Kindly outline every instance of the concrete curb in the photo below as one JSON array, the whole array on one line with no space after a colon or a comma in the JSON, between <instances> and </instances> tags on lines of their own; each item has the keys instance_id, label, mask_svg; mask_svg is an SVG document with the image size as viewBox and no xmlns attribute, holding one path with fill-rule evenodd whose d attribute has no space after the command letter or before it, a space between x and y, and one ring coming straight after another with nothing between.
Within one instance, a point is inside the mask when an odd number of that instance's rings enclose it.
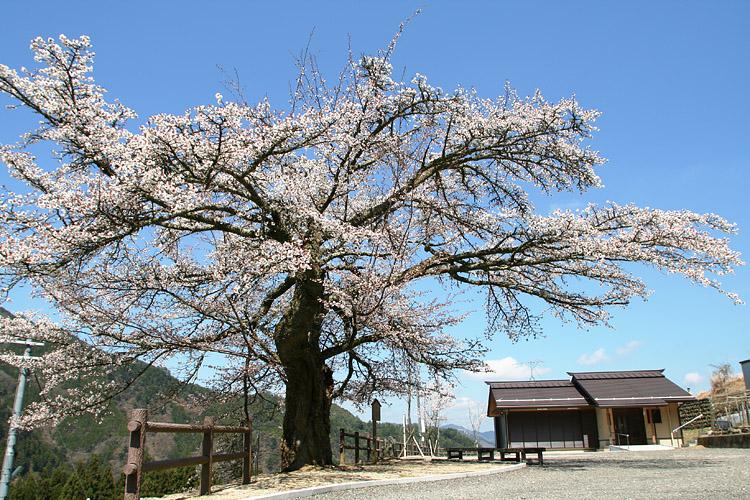
<instances>
[{"instance_id":1,"label":"concrete curb","mask_svg":"<svg viewBox=\"0 0 750 500\"><path fill-rule=\"evenodd\" d=\"M241 500L290 500L320 494L338 491L368 488L381 486L427 482L433 482L454 479L458 479L490 475L513 471L526 467L525 462L520 464L506 465L488 470L471 472L444 474L416 477L406 478L348 482L293 490L267 495L251 497L245 497Z\"/></svg>"}]
</instances>

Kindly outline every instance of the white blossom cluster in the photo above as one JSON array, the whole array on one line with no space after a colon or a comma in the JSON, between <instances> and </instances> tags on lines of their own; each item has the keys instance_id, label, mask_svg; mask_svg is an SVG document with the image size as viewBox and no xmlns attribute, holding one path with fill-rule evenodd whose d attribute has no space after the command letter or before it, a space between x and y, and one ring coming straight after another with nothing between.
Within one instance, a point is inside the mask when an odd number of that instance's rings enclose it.
<instances>
[{"instance_id":1,"label":"white blossom cluster","mask_svg":"<svg viewBox=\"0 0 750 500\"><path fill-rule=\"evenodd\" d=\"M539 216L529 198L529 191L582 191L602 185L595 170L604 160L585 145L599 113L582 108L573 97L550 103L539 94L522 99L509 88L498 99L486 99L463 87L447 93L419 75L406 82L394 80L387 53L352 61L337 82L328 85L311 63L303 65L290 109L278 112L267 100L253 106L217 96L216 104L191 108L181 115L157 114L137 127L133 110L108 99L92 77L93 53L87 38L36 39L32 44L39 69L17 71L0 64L0 91L39 117L39 127L0 151L0 159L27 189L22 193L4 192L0 204L0 268L6 291L26 283L65 319L60 325L42 318L3 320L3 335L38 337L56 347L34 362L45 388L24 418L27 427L82 411L94 412L128 384L113 371L136 360L158 363L179 359L188 379L195 376L207 353L226 357L220 382L230 388L245 379L285 382L295 369L290 346L301 346L336 376L329 396L364 401L374 392L402 393L414 363L446 376L455 368L480 369L487 339L457 340L444 331L461 320L450 308L414 291L419 280L433 279L486 289L490 328L514 337L536 331L528 298L542 299L556 315L586 324L607 321L607 307L625 305L634 297L648 294L644 284L623 267L628 262L644 263L721 291L717 278L742 262L721 235L736 229L720 217L612 204ZM44 146L54 151L50 158L38 159L31 153ZM580 288L580 278L594 285Z\"/></svg>"}]
</instances>

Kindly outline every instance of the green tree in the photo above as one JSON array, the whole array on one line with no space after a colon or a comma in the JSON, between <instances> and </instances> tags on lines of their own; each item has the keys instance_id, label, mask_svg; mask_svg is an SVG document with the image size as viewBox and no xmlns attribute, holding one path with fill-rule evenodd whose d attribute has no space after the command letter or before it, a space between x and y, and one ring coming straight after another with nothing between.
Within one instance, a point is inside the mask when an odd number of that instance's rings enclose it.
<instances>
[{"instance_id":1,"label":"green tree","mask_svg":"<svg viewBox=\"0 0 750 500\"><path fill-rule=\"evenodd\" d=\"M33 472L20 477L13 482L10 491L10 500L57 500L63 497L63 489L72 475L72 471L67 466L61 466L54 469L47 469L41 473Z\"/></svg>"},{"instance_id":2,"label":"green tree","mask_svg":"<svg viewBox=\"0 0 750 500\"><path fill-rule=\"evenodd\" d=\"M198 477L195 467L183 467L181 468L146 473L143 478L141 492L141 496L162 496L167 494L183 492L197 486Z\"/></svg>"},{"instance_id":3,"label":"green tree","mask_svg":"<svg viewBox=\"0 0 750 500\"><path fill-rule=\"evenodd\" d=\"M112 473L110 466L106 463L102 462L98 456L94 455L86 462L82 462L78 463L73 473L65 484L60 495L60 500L79 500L87 498L93 500L113 500L118 498Z\"/></svg>"}]
</instances>

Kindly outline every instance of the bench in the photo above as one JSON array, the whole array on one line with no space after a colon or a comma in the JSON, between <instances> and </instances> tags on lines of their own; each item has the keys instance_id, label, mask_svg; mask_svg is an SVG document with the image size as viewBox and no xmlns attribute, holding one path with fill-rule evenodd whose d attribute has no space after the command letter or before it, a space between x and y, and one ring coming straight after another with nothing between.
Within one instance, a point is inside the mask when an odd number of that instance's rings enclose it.
<instances>
[{"instance_id":1,"label":"bench","mask_svg":"<svg viewBox=\"0 0 750 500\"><path fill-rule=\"evenodd\" d=\"M543 465L543 453L547 449L543 447L530 447L508 448L499 449L479 447L477 448L446 448L447 459L454 459L463 460L463 453L473 452L477 454L477 460L482 461L493 461L495 458L495 451L499 452L501 461L512 461L518 463L523 461L530 465ZM536 455L536 460L533 462L529 455Z\"/></svg>"},{"instance_id":2,"label":"bench","mask_svg":"<svg viewBox=\"0 0 750 500\"><path fill-rule=\"evenodd\" d=\"M523 448L505 448L503 449L498 449L500 456L500 461L514 461L520 463L525 457L524 453ZM506 457L506 455L513 455L513 457L511 458Z\"/></svg>"},{"instance_id":3,"label":"bench","mask_svg":"<svg viewBox=\"0 0 750 500\"><path fill-rule=\"evenodd\" d=\"M543 453L547 449L543 447L524 447L523 450L523 459L529 466L534 464L539 465L543 465ZM527 455L532 455L537 454L536 462L532 462Z\"/></svg>"},{"instance_id":4,"label":"bench","mask_svg":"<svg viewBox=\"0 0 750 500\"><path fill-rule=\"evenodd\" d=\"M446 451L448 459L454 459L463 460L463 454L471 452L476 453L478 461L490 461L494 460L494 456L495 448L478 447L476 448L447 448Z\"/></svg>"}]
</instances>

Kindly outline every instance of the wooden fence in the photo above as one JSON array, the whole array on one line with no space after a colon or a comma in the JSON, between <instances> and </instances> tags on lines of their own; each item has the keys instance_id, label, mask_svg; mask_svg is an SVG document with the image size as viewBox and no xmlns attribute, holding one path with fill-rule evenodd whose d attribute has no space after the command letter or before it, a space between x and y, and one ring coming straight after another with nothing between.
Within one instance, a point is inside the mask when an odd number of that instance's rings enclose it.
<instances>
[{"instance_id":1,"label":"wooden fence","mask_svg":"<svg viewBox=\"0 0 750 500\"><path fill-rule=\"evenodd\" d=\"M346 454L347 449L353 451L353 464L374 462L373 458L380 460L387 457L392 458L399 457L403 452L404 444L393 439L393 437L384 439L380 438L373 440L369 434L361 432L356 432L350 433L341 427L339 435L339 465L347 463ZM416 455L418 452L417 447L412 443L407 443L407 455L412 454ZM347 442L347 438L352 438L351 444Z\"/></svg>"},{"instance_id":2,"label":"wooden fence","mask_svg":"<svg viewBox=\"0 0 750 500\"><path fill-rule=\"evenodd\" d=\"M242 459L242 484L250 484L252 460L252 426L244 427L216 426L212 417L205 417L203 424L180 424L148 421L148 412L144 409L134 409L127 427L130 434L127 461L123 469L125 476L124 500L139 500L143 474L147 472L170 469L179 467L201 465L200 486L200 495L209 494L211 490L212 468L214 463ZM202 454L199 456L144 462L146 434L159 432L174 433L203 433ZM244 434L244 448L242 452L214 454L214 437L216 433Z\"/></svg>"},{"instance_id":3,"label":"wooden fence","mask_svg":"<svg viewBox=\"0 0 750 500\"><path fill-rule=\"evenodd\" d=\"M374 454L382 454L384 440L380 439L376 439L374 443L372 438L369 434L357 432L352 433L348 433L341 427L339 439L339 464L342 465L346 463L346 450L354 450L354 464L361 463L361 452L365 452L366 456L366 462L370 462ZM347 437L353 438L353 445L349 445L346 441ZM364 442L364 446L360 445Z\"/></svg>"}]
</instances>

